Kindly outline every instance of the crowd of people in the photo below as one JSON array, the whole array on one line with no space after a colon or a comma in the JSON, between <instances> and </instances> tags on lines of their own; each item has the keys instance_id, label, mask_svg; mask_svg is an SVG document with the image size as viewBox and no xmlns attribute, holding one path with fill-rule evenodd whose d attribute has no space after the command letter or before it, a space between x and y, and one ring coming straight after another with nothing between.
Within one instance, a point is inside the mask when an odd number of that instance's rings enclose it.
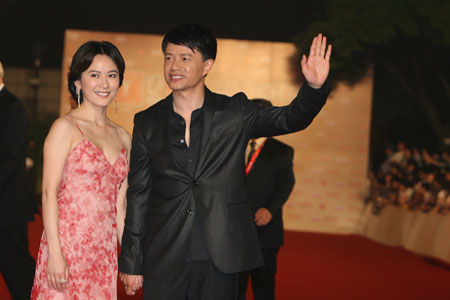
<instances>
[{"instance_id":1,"label":"crowd of people","mask_svg":"<svg viewBox=\"0 0 450 300\"><path fill-rule=\"evenodd\" d=\"M385 159L378 169L371 171L369 176L370 186L370 190L367 198L367 202L372 202L372 212L378 215L384 206L389 205L394 205L412 211L420 211L425 213L432 212L436 212L442 214L446 214L450 213L450 158L449 151L445 150L441 152L432 152L427 149L420 149L417 147L408 147L404 142L400 141L395 147L388 147L385 151Z\"/></svg>"}]
</instances>

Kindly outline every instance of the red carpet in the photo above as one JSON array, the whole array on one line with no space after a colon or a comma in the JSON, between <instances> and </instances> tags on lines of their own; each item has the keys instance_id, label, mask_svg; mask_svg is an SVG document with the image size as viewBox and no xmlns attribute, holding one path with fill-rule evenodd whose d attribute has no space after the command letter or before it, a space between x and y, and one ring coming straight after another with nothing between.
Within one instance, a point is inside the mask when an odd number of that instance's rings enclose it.
<instances>
[{"instance_id":1,"label":"red carpet","mask_svg":"<svg viewBox=\"0 0 450 300\"><path fill-rule=\"evenodd\" d=\"M311 299L362 299L366 300L377 299L404 299L413 300L417 299L450 300L450 270L445 264L440 267L426 262L426 260L401 248L388 247L355 235L334 235L287 231L285 245L280 251L276 294L278 300ZM42 221L39 217L35 222L30 224L30 247L33 255L36 255L42 230ZM0 279L0 300L11 300L2 276ZM141 299L141 292L133 297L125 296L121 282L119 288L119 299Z\"/></svg>"}]
</instances>

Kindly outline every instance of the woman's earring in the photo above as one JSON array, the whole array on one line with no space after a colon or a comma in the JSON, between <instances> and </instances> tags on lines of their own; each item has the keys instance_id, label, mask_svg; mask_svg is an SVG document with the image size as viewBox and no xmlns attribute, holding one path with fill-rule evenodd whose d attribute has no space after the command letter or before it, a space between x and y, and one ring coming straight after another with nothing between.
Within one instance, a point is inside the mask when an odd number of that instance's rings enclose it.
<instances>
[{"instance_id":1,"label":"woman's earring","mask_svg":"<svg viewBox=\"0 0 450 300\"><path fill-rule=\"evenodd\" d=\"M80 108L80 95L81 91L79 89L77 92L77 98L78 108Z\"/></svg>"}]
</instances>

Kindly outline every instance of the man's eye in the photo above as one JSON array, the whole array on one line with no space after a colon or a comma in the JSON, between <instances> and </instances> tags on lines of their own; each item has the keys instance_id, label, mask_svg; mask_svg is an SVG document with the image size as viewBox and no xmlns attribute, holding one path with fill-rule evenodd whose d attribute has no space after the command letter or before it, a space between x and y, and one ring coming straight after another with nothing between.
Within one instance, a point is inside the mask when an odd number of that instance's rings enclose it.
<instances>
[{"instance_id":1,"label":"man's eye","mask_svg":"<svg viewBox=\"0 0 450 300\"><path fill-rule=\"evenodd\" d=\"M117 76L117 74L113 73L109 74L109 77L112 78L116 78Z\"/></svg>"}]
</instances>

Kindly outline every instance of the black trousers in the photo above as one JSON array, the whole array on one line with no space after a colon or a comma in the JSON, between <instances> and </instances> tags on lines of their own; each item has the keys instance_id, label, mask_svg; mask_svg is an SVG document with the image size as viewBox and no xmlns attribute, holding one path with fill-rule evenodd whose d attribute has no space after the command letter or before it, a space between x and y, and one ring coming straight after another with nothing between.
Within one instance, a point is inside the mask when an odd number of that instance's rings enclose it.
<instances>
[{"instance_id":1,"label":"black trousers","mask_svg":"<svg viewBox=\"0 0 450 300\"><path fill-rule=\"evenodd\" d=\"M240 273L239 277L238 300L245 300L249 277L251 277L252 288L254 300L275 300L275 276L277 269L277 254L280 248L262 248L262 251L265 263L265 266L263 267Z\"/></svg>"},{"instance_id":2,"label":"black trousers","mask_svg":"<svg viewBox=\"0 0 450 300\"><path fill-rule=\"evenodd\" d=\"M28 228L27 223L8 227L0 227L0 239L2 242L0 249L0 269L11 295L14 300L29 300L35 272L35 261L29 252L28 241Z\"/></svg>"},{"instance_id":3,"label":"black trousers","mask_svg":"<svg viewBox=\"0 0 450 300\"><path fill-rule=\"evenodd\" d=\"M143 293L143 299L154 300L237 300L238 277L237 273L228 274L220 271L216 268L210 260L206 261L199 261L187 262L179 277L174 280L144 280Z\"/></svg>"}]
</instances>

